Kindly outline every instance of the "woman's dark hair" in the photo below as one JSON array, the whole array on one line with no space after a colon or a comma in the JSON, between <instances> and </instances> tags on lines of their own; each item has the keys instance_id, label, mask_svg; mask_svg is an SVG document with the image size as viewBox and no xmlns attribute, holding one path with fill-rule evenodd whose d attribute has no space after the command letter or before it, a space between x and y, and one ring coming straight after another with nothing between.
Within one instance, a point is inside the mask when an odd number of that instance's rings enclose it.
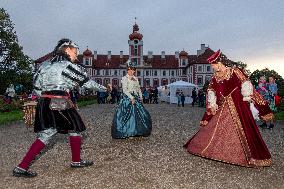
<instances>
[{"instance_id":1,"label":"woman's dark hair","mask_svg":"<svg viewBox=\"0 0 284 189\"><path fill-rule=\"evenodd\" d=\"M129 66L128 65L127 70L131 70L136 71L136 68L131 66Z\"/></svg>"}]
</instances>

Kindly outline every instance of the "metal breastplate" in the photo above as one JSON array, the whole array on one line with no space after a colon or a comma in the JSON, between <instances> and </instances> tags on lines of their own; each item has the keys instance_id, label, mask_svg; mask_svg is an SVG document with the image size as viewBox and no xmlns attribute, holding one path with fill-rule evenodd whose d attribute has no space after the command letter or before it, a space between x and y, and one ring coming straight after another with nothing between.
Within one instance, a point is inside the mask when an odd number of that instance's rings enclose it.
<instances>
[{"instance_id":1,"label":"metal breastplate","mask_svg":"<svg viewBox=\"0 0 284 189\"><path fill-rule=\"evenodd\" d=\"M66 61L62 61L58 62L53 62L55 63L46 62L41 66L39 71L36 76L35 85L35 87L41 90L42 91L52 91L56 90L67 91L68 89L72 89L75 85L76 84L72 81L67 79L62 76L62 71L66 69L67 66L72 63Z\"/></svg>"}]
</instances>

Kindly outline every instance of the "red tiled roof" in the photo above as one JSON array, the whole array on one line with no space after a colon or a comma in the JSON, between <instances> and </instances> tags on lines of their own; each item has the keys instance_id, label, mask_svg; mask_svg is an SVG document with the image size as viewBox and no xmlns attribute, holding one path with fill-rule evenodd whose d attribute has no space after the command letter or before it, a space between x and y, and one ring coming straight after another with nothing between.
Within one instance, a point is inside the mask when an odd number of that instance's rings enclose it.
<instances>
[{"instance_id":1,"label":"red tiled roof","mask_svg":"<svg viewBox=\"0 0 284 189\"><path fill-rule=\"evenodd\" d=\"M129 39L132 40L136 39L141 40L142 40L143 36L143 35L137 32L133 32L133 33L129 35Z\"/></svg>"},{"instance_id":2,"label":"red tiled roof","mask_svg":"<svg viewBox=\"0 0 284 189\"><path fill-rule=\"evenodd\" d=\"M215 53L215 52L209 48L207 49L206 49L204 53L198 56L197 57L195 63L198 64L211 64L206 60L211 56Z\"/></svg>"},{"instance_id":3,"label":"red tiled roof","mask_svg":"<svg viewBox=\"0 0 284 189\"><path fill-rule=\"evenodd\" d=\"M35 59L35 63L41 63L48 60L52 58L52 56L53 52L51 52L41 57L36 60Z\"/></svg>"},{"instance_id":4,"label":"red tiled roof","mask_svg":"<svg viewBox=\"0 0 284 189\"><path fill-rule=\"evenodd\" d=\"M91 51L88 49L86 49L83 53L83 55L87 56L91 56L92 55L92 51Z\"/></svg>"},{"instance_id":5,"label":"red tiled roof","mask_svg":"<svg viewBox=\"0 0 284 189\"><path fill-rule=\"evenodd\" d=\"M123 58L120 58L120 55L111 55L111 59L109 61L108 56L108 55L97 55L97 60L93 59L93 68L106 69L108 69L119 68L121 64L125 64L129 57L128 55L123 55ZM105 63L109 63L108 65Z\"/></svg>"},{"instance_id":6,"label":"red tiled roof","mask_svg":"<svg viewBox=\"0 0 284 189\"><path fill-rule=\"evenodd\" d=\"M175 57L175 55L165 55L165 57L166 58L162 59L161 55L153 55L153 58L149 59L148 56L144 56L144 62L147 64L151 64L154 69L171 69L178 68L178 61Z\"/></svg>"},{"instance_id":7,"label":"red tiled roof","mask_svg":"<svg viewBox=\"0 0 284 189\"><path fill-rule=\"evenodd\" d=\"M145 65L149 65L153 66L150 68L159 69L174 69L178 68L179 62L178 64L178 59L175 58L175 55L165 55L165 59L162 59L161 55L153 55L153 58L149 59L147 55L144 55L143 57ZM111 59L109 61L108 59L108 55L97 55L97 59L95 61L94 56L95 55L92 55L93 59L93 68L98 69L110 69L119 68L121 64L123 64L128 60L129 56L124 54L122 59L121 60L120 55L111 55ZM207 60L213 53L214 55L214 51L209 48L207 49L206 49L204 53L198 56L196 55L190 55L186 56L188 57L189 66L193 64L209 64ZM52 53L48 53L48 54L36 60L35 62L38 63L44 62L52 57ZM81 54L79 55L78 56L78 61L79 63L83 64L83 55ZM110 64L105 64L108 63Z\"/></svg>"}]
</instances>

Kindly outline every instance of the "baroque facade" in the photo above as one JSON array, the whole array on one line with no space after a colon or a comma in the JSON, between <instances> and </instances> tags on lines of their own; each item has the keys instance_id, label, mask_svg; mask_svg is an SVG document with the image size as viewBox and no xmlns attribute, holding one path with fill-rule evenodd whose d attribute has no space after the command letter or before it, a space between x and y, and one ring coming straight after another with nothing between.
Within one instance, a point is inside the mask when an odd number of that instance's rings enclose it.
<instances>
[{"instance_id":1,"label":"baroque facade","mask_svg":"<svg viewBox=\"0 0 284 189\"><path fill-rule=\"evenodd\" d=\"M105 54L98 54L97 51L92 51L87 48L82 54L78 55L79 64L81 64L87 71L92 79L101 84L105 85L109 84L119 86L121 86L120 80L126 73L126 61L129 59L137 63L137 69L136 74L139 80L141 86L145 87L150 86L155 87L168 84L176 81L181 80L196 84L200 87L204 85L206 81L211 79L213 72L211 65L207 62L207 58L215 52L201 43L201 47L195 55L190 55L185 51L176 51L174 55L169 55L162 51L160 55L154 55L152 51L148 51L148 54L145 55L143 49L143 36L139 31L139 26L135 23L133 26L133 30L129 37L128 43L129 51L126 56L121 50L119 55L113 55L110 50ZM35 61L38 64L51 58L51 52Z\"/></svg>"}]
</instances>

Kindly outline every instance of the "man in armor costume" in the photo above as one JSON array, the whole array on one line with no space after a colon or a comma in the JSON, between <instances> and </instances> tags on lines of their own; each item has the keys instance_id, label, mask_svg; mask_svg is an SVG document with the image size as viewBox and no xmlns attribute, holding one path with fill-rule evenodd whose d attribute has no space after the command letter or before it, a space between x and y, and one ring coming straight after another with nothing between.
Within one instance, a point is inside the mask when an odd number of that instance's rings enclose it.
<instances>
[{"instance_id":1,"label":"man in armor costume","mask_svg":"<svg viewBox=\"0 0 284 189\"><path fill-rule=\"evenodd\" d=\"M76 64L73 64L77 59L78 46L69 39L61 39L58 43L54 50L53 58L49 61L42 64L34 75L34 90L39 98L37 106L34 127L34 132L38 134L37 138L30 148L21 162L13 171L13 176L20 177L35 177L37 173L28 170L30 164L33 160L49 142L55 134L60 133L69 134L70 143L72 156L71 167L74 168L84 167L93 165L93 161L82 160L80 156L81 142L81 132L87 129L86 128L81 118L73 104L68 93L72 89L78 85L84 88L93 89L100 91L104 91L107 89L94 81L88 78L87 74L82 67Z\"/></svg>"}]
</instances>

